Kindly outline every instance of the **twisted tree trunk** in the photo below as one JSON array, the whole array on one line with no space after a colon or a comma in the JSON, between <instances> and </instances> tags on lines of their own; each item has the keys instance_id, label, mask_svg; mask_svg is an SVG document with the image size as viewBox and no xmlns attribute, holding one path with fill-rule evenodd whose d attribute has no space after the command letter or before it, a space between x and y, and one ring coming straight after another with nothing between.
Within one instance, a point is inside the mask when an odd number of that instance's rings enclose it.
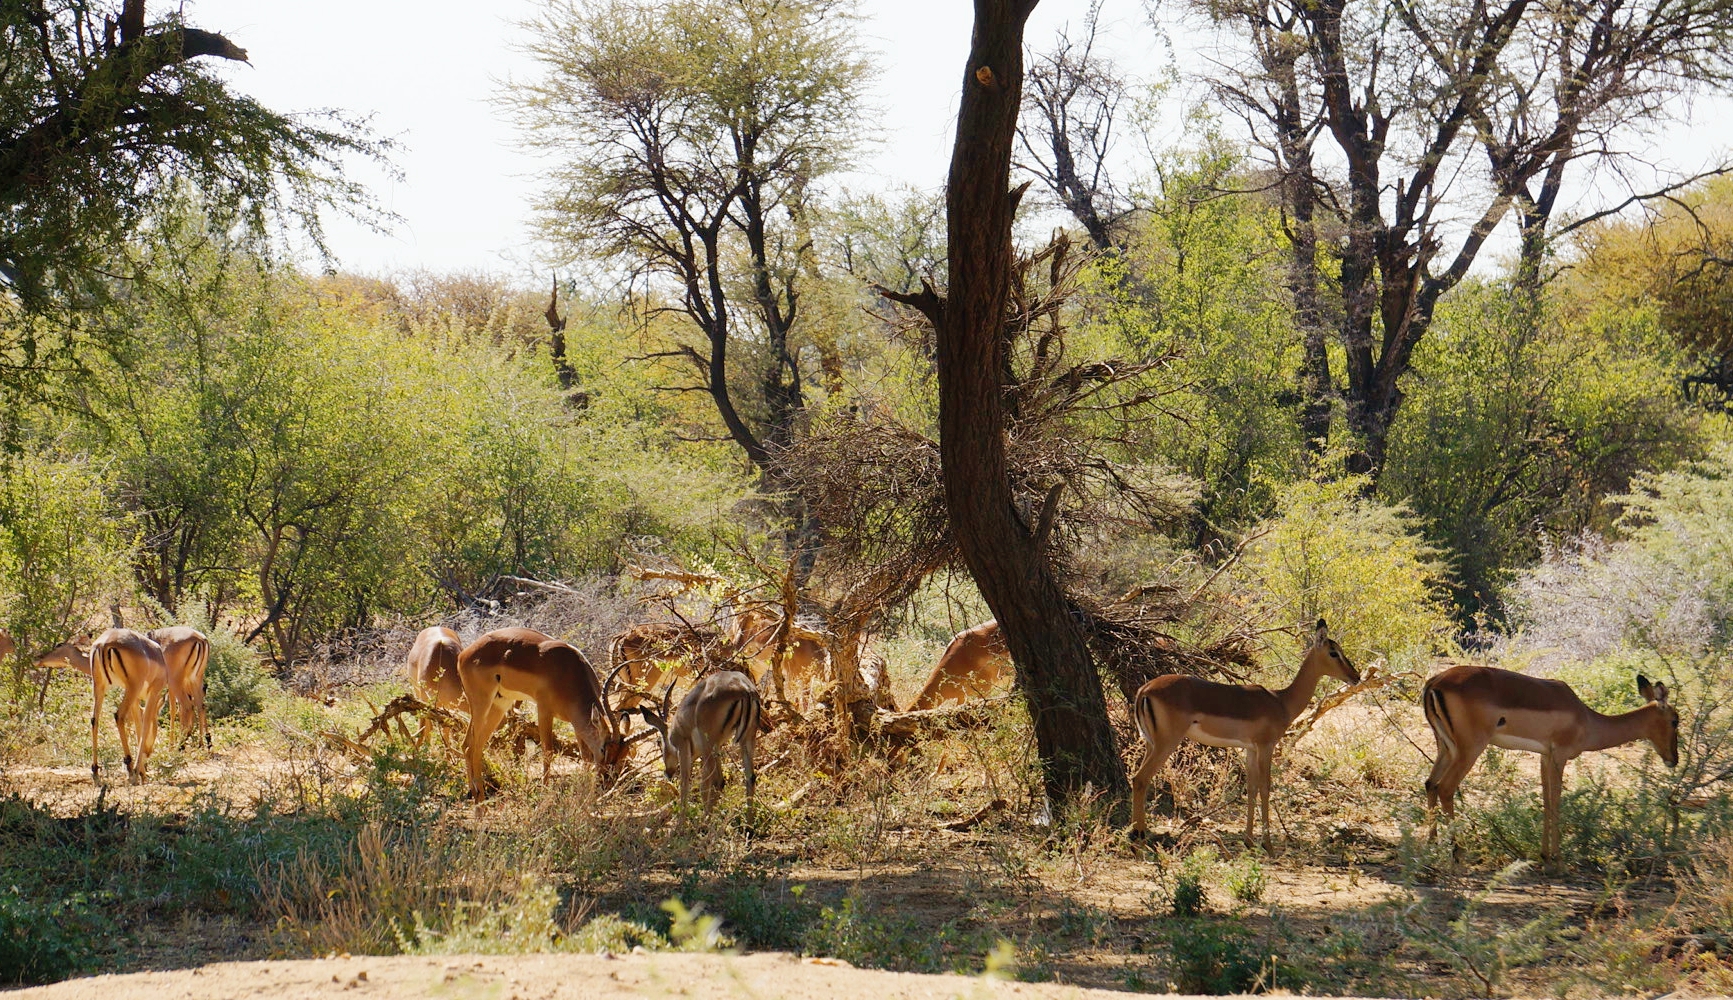
<instances>
[{"instance_id":1,"label":"twisted tree trunk","mask_svg":"<svg viewBox=\"0 0 1733 1000\"><path fill-rule=\"evenodd\" d=\"M1054 494L1035 525L1017 511L1008 470L1005 438L1006 304L1013 263L1011 228L1019 192L1009 191L1010 158L1020 103L1023 29L1037 0L975 0L975 22L948 182L949 285L943 302L932 296L925 307L936 325L940 402L940 449L949 513L964 560L1002 630L1030 709L1048 797L1056 804L1088 785L1110 793L1126 788L1124 769L1115 750L1102 689L1080 622L1075 619L1045 550Z\"/></svg>"}]
</instances>

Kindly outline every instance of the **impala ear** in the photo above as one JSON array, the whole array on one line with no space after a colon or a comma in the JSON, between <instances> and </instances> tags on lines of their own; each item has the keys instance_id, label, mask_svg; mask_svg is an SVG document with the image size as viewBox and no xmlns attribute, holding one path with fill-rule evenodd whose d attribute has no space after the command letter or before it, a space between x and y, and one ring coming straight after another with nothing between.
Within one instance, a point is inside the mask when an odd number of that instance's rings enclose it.
<instances>
[{"instance_id":1,"label":"impala ear","mask_svg":"<svg viewBox=\"0 0 1733 1000\"><path fill-rule=\"evenodd\" d=\"M1327 621L1321 617L1317 621L1315 628L1315 639L1317 643L1323 643L1329 639Z\"/></svg>"},{"instance_id":2,"label":"impala ear","mask_svg":"<svg viewBox=\"0 0 1733 1000\"><path fill-rule=\"evenodd\" d=\"M1654 700L1659 703L1665 705L1668 701L1668 689L1664 682L1657 682L1653 685L1654 695Z\"/></svg>"},{"instance_id":3,"label":"impala ear","mask_svg":"<svg viewBox=\"0 0 1733 1000\"><path fill-rule=\"evenodd\" d=\"M1662 700L1655 694L1655 687L1643 674L1638 674L1636 679L1638 692L1646 701L1653 701Z\"/></svg>"}]
</instances>

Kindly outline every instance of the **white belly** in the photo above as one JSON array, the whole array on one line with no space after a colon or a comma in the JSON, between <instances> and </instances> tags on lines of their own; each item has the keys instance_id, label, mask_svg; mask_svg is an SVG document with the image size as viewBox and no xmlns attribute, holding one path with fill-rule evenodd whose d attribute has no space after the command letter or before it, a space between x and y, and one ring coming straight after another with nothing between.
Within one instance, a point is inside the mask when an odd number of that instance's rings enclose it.
<instances>
[{"instance_id":1,"label":"white belly","mask_svg":"<svg viewBox=\"0 0 1733 1000\"><path fill-rule=\"evenodd\" d=\"M1194 723L1186 732L1186 737L1201 744L1212 746L1245 749L1250 749L1254 745L1249 742L1221 737L1205 733L1199 725Z\"/></svg>"},{"instance_id":2,"label":"white belly","mask_svg":"<svg viewBox=\"0 0 1733 1000\"><path fill-rule=\"evenodd\" d=\"M1517 737L1512 735L1495 732L1490 741L1492 745L1507 749L1523 751L1540 754L1547 753L1548 745L1539 741Z\"/></svg>"}]
</instances>

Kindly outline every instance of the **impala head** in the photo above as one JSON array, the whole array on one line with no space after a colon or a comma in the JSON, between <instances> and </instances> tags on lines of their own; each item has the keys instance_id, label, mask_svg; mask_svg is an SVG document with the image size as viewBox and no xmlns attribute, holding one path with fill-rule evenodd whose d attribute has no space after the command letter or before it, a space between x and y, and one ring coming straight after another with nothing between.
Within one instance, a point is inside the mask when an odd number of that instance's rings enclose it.
<instances>
[{"instance_id":1,"label":"impala head","mask_svg":"<svg viewBox=\"0 0 1733 1000\"><path fill-rule=\"evenodd\" d=\"M1637 677L1638 692L1645 700L1658 709L1657 717L1658 723L1648 737L1668 767L1675 767L1678 761L1678 741L1679 713L1668 702L1668 689L1664 682L1651 682L1640 673Z\"/></svg>"},{"instance_id":2,"label":"impala head","mask_svg":"<svg viewBox=\"0 0 1733 1000\"><path fill-rule=\"evenodd\" d=\"M35 666L39 668L64 667L90 673L89 654L93 640L89 635L83 635L67 641L43 654L35 660Z\"/></svg>"},{"instance_id":3,"label":"impala head","mask_svg":"<svg viewBox=\"0 0 1733 1000\"><path fill-rule=\"evenodd\" d=\"M633 745L650 735L649 731L628 735L630 712L614 712L610 696L614 681L625 665L621 664L610 671L601 689L600 707L595 715L599 717L603 734L597 761L598 770L605 780L611 782L617 779L628 763Z\"/></svg>"},{"instance_id":4,"label":"impala head","mask_svg":"<svg viewBox=\"0 0 1733 1000\"><path fill-rule=\"evenodd\" d=\"M1317 663L1326 675L1338 678L1349 684L1360 683L1361 676L1335 639L1330 637L1325 619L1319 618L1315 627L1315 639L1306 656L1306 662L1311 663L1318 657Z\"/></svg>"}]
</instances>

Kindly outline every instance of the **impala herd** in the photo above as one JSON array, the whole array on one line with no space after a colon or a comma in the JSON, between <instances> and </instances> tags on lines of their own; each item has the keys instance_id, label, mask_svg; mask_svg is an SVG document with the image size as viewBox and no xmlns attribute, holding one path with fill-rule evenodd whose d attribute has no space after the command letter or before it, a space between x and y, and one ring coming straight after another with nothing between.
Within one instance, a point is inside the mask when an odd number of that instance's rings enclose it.
<instances>
[{"instance_id":1,"label":"impala herd","mask_svg":"<svg viewBox=\"0 0 1733 1000\"><path fill-rule=\"evenodd\" d=\"M683 817L696 765L706 814L713 809L722 784L721 760L730 742L740 746L748 807L755 791L754 744L766 724L761 689L812 689L830 659L822 636L756 611L739 615L728 629L659 623L636 625L612 637L605 679L572 644L524 627L487 632L466 646L450 628L431 627L418 634L407 656L407 674L420 695L439 707L469 711L464 748L470 792L478 801L486 795L484 748L507 714L518 702L535 702L545 784L551 775L553 722L562 718L577 732L579 753L608 777L620 774L638 741L659 735L665 776L678 783ZM1421 703L1438 753L1425 784L1428 814L1453 821L1456 790L1488 745L1540 754L1544 823L1541 856L1555 862L1560 849L1559 806L1564 766L1583 753L1648 740L1670 768L1677 763L1679 714L1669 703L1667 685L1636 677L1645 706L1613 717L1593 711L1565 683L1486 666L1456 665L1426 680ZM1151 679L1136 692L1130 708L1146 753L1132 780L1132 838L1146 836L1146 802L1152 780L1183 741L1245 750L1247 783L1245 839L1252 844L1256 811L1262 807L1264 848L1270 845L1270 797L1274 750L1326 676L1357 685L1361 677L1321 618L1292 684L1279 690L1171 674ZM165 697L172 705L184 741L196 732L211 746L205 709L208 639L194 629L178 626L145 633L119 627L63 644L35 659L38 668L67 667L92 678L92 778L100 782L100 719L108 687L125 690L115 720L130 781L143 784ZM985 697L1010 685L1011 660L995 621L956 634L909 708L922 711ZM859 649L860 685L879 708L894 711L884 660L863 643ZM0 630L0 662L16 651L12 638ZM676 706L675 687L684 679L691 684ZM632 733L634 714L649 727Z\"/></svg>"}]
</instances>

